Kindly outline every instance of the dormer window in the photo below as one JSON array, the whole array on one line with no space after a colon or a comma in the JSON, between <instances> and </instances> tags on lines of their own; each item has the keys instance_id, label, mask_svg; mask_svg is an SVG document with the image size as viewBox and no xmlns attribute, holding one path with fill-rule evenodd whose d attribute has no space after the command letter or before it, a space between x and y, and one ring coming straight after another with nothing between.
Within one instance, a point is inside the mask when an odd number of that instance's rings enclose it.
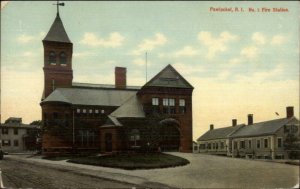
<instances>
[{"instance_id":1,"label":"dormer window","mask_svg":"<svg viewBox=\"0 0 300 189\"><path fill-rule=\"evenodd\" d=\"M51 51L49 54L49 58L48 63L52 65L56 65L56 55L54 51Z\"/></svg>"},{"instance_id":2,"label":"dormer window","mask_svg":"<svg viewBox=\"0 0 300 189\"><path fill-rule=\"evenodd\" d=\"M61 52L60 55L59 59L60 61L60 65L66 65L67 61L67 58L65 53L63 52Z\"/></svg>"}]
</instances>

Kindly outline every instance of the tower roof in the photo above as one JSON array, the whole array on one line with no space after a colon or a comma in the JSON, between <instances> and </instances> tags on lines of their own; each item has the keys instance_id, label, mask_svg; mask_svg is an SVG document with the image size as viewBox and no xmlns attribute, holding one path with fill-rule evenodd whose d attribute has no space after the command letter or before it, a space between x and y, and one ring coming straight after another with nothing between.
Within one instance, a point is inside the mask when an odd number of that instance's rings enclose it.
<instances>
[{"instance_id":1,"label":"tower roof","mask_svg":"<svg viewBox=\"0 0 300 189\"><path fill-rule=\"evenodd\" d=\"M71 43L71 42L66 32L60 17L58 13L49 31L43 41L51 41L58 42Z\"/></svg>"}]
</instances>

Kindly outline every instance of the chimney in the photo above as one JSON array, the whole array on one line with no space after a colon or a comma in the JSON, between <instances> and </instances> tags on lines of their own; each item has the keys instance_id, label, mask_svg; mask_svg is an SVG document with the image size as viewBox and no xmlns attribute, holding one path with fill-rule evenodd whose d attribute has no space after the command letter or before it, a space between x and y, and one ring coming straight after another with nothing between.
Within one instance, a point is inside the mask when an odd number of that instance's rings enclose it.
<instances>
[{"instance_id":1,"label":"chimney","mask_svg":"<svg viewBox=\"0 0 300 189\"><path fill-rule=\"evenodd\" d=\"M290 118L294 116L294 107L292 106L288 106L290 107L286 107L286 110L287 118Z\"/></svg>"},{"instance_id":2,"label":"chimney","mask_svg":"<svg viewBox=\"0 0 300 189\"><path fill-rule=\"evenodd\" d=\"M126 68L124 67L115 67L115 88L120 89L125 89L126 87Z\"/></svg>"},{"instance_id":3,"label":"chimney","mask_svg":"<svg viewBox=\"0 0 300 189\"><path fill-rule=\"evenodd\" d=\"M210 130L213 130L214 129L214 125L212 123L210 126Z\"/></svg>"},{"instance_id":4,"label":"chimney","mask_svg":"<svg viewBox=\"0 0 300 189\"><path fill-rule=\"evenodd\" d=\"M248 125L252 125L253 123L253 114L248 114Z\"/></svg>"},{"instance_id":5,"label":"chimney","mask_svg":"<svg viewBox=\"0 0 300 189\"><path fill-rule=\"evenodd\" d=\"M233 127L237 125L237 119L232 119L232 125Z\"/></svg>"}]
</instances>

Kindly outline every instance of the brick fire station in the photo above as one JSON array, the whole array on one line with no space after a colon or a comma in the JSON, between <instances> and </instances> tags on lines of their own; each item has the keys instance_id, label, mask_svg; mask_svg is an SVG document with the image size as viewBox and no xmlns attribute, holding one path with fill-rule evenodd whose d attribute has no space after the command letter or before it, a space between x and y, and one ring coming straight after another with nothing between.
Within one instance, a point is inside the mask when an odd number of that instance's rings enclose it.
<instances>
[{"instance_id":1,"label":"brick fire station","mask_svg":"<svg viewBox=\"0 0 300 189\"><path fill-rule=\"evenodd\" d=\"M49 31L43 40L44 54L44 89L41 104L43 125L44 131L42 143L43 153L58 151L62 149L74 149L85 151L114 152L145 149L150 150L159 149L163 151L171 151L192 152L192 96L193 88L191 84L187 81L170 65L168 65L144 85L139 87L127 85L126 78L126 68L122 67L115 67L115 85L82 83L73 82L72 58L73 48L73 44L70 40L66 32L58 12L56 17Z\"/></svg>"}]
</instances>

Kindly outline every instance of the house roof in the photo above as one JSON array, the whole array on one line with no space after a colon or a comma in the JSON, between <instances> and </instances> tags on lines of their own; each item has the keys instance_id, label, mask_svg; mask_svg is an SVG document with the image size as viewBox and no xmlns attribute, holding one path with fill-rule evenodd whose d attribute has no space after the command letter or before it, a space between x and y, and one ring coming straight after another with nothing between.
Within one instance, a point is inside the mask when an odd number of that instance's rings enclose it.
<instances>
[{"instance_id":1,"label":"house roof","mask_svg":"<svg viewBox=\"0 0 300 189\"><path fill-rule=\"evenodd\" d=\"M116 89L112 90L102 89L95 89L75 88L56 88L45 100L40 103L53 102L61 102L76 105L84 105L107 106L120 106L128 99L136 94L136 91L132 90L120 90Z\"/></svg>"},{"instance_id":2,"label":"house roof","mask_svg":"<svg viewBox=\"0 0 300 189\"><path fill-rule=\"evenodd\" d=\"M71 43L71 42L66 32L60 17L58 13L51 27L43 41L51 41L58 42Z\"/></svg>"},{"instance_id":3,"label":"house roof","mask_svg":"<svg viewBox=\"0 0 300 189\"><path fill-rule=\"evenodd\" d=\"M141 104L138 99L136 95L134 95L131 97L118 108L113 112L109 115L117 118L124 117L145 117L145 115Z\"/></svg>"},{"instance_id":4,"label":"house roof","mask_svg":"<svg viewBox=\"0 0 300 189\"><path fill-rule=\"evenodd\" d=\"M203 141L217 139L227 138L232 134L237 131L241 129L246 125L243 124L239 124L241 125L232 126L221 128L219 128L211 130L208 131L197 139L197 141Z\"/></svg>"},{"instance_id":5,"label":"house roof","mask_svg":"<svg viewBox=\"0 0 300 189\"><path fill-rule=\"evenodd\" d=\"M37 125L23 124L15 124L5 123L0 125L2 126L0 127L5 128L16 128L31 129L39 128L41 127Z\"/></svg>"},{"instance_id":6,"label":"house roof","mask_svg":"<svg viewBox=\"0 0 300 189\"><path fill-rule=\"evenodd\" d=\"M151 86L160 87L166 87L185 88L189 88L193 89L193 86L180 75L173 67L169 64L155 76L142 87L146 87Z\"/></svg>"},{"instance_id":7,"label":"house roof","mask_svg":"<svg viewBox=\"0 0 300 189\"><path fill-rule=\"evenodd\" d=\"M299 123L299 120L298 120L294 117L290 118L284 118L267 121L256 123L255 123L252 125L248 125L231 135L230 137L240 137L259 136L264 135L275 134L276 131L285 125L290 124L295 124Z\"/></svg>"},{"instance_id":8,"label":"house roof","mask_svg":"<svg viewBox=\"0 0 300 189\"><path fill-rule=\"evenodd\" d=\"M72 87L77 88L100 88L111 89L115 89L115 85L109 84L97 84L87 83L83 83L73 82L72 85ZM142 87L138 86L125 86L127 87L123 90L138 90Z\"/></svg>"}]
</instances>

